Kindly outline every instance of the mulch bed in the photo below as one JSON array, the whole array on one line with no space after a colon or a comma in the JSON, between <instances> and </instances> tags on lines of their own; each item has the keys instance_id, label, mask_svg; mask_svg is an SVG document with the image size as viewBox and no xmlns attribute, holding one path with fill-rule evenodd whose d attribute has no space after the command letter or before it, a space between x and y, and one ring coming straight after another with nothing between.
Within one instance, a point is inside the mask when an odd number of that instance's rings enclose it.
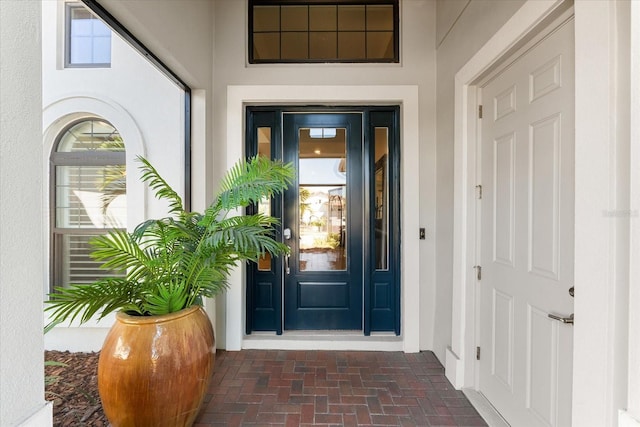
<instances>
[{"instance_id":1,"label":"mulch bed","mask_svg":"<svg viewBox=\"0 0 640 427\"><path fill-rule=\"evenodd\" d=\"M107 427L109 423L103 412L97 386L97 369L99 353L88 353L52 351L45 351L45 361L52 361L64 363L68 366L45 366L45 375L57 377L55 381L45 387L45 399L53 402L53 409L54 427L86 426Z\"/></svg>"}]
</instances>

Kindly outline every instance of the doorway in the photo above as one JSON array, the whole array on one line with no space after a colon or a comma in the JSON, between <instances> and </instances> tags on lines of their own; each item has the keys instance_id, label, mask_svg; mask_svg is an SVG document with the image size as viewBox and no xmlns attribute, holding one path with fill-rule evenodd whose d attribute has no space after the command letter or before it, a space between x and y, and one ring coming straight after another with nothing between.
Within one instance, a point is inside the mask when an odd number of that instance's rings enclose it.
<instances>
[{"instance_id":1,"label":"doorway","mask_svg":"<svg viewBox=\"0 0 640 427\"><path fill-rule=\"evenodd\" d=\"M479 239L480 254L477 279L479 283L478 389L511 425L544 426L567 426L571 424L573 335L574 225L574 35L573 17L569 16L540 35L541 40L534 40L528 48L506 61L507 65L480 84L479 99L485 113L478 119L481 180L478 204L481 215Z\"/></svg>"},{"instance_id":2,"label":"doorway","mask_svg":"<svg viewBox=\"0 0 640 427\"><path fill-rule=\"evenodd\" d=\"M276 237L291 248L288 256L272 259L268 256L249 266L247 277L247 334L257 331L273 331L280 335L285 331L306 330L359 331L368 336L373 331L389 331L400 334L399 249L399 179L392 179L399 174L399 156L398 107L334 108L282 108L248 107L247 112L246 152L249 156L261 155L293 164L297 172L295 180L282 197L265 200L248 210L273 215L281 222Z\"/></svg>"}]
</instances>

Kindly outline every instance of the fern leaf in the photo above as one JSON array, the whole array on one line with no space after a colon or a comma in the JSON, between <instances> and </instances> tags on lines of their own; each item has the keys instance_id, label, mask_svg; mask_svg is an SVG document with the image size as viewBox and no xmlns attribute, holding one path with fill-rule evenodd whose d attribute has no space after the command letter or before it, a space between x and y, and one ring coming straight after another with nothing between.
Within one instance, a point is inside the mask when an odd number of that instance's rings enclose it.
<instances>
[{"instance_id":1,"label":"fern leaf","mask_svg":"<svg viewBox=\"0 0 640 427\"><path fill-rule=\"evenodd\" d=\"M143 164L140 167L142 174L141 180L146 183L155 193L157 198L168 200L170 208L170 213L175 214L182 214L184 211L182 200L181 198L159 174L155 168L150 164L148 160L141 156L137 156L137 160Z\"/></svg>"}]
</instances>

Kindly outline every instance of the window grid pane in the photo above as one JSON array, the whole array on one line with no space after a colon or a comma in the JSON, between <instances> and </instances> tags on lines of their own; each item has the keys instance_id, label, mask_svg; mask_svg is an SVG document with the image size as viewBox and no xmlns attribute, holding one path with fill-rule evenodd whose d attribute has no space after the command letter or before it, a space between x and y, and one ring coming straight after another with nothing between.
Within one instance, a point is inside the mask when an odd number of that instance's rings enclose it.
<instances>
[{"instance_id":1,"label":"window grid pane","mask_svg":"<svg viewBox=\"0 0 640 427\"><path fill-rule=\"evenodd\" d=\"M306 5L297 2L293 5L284 0L250 0L251 27L249 36L251 41L250 63L307 62L398 62L397 12L398 6L397 0L381 0L345 5L336 0L334 4L315 4L311 2Z\"/></svg>"},{"instance_id":2,"label":"window grid pane","mask_svg":"<svg viewBox=\"0 0 640 427\"><path fill-rule=\"evenodd\" d=\"M89 12L84 6L68 5L67 13L66 36L67 44L66 48L67 52L67 66L109 66L111 61L111 31L104 23Z\"/></svg>"}]
</instances>

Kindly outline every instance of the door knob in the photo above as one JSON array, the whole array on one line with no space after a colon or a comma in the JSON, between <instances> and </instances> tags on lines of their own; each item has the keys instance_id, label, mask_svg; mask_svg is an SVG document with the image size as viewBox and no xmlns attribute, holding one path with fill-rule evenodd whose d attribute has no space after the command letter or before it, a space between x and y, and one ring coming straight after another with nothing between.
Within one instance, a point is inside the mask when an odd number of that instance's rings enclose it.
<instances>
[{"instance_id":1,"label":"door knob","mask_svg":"<svg viewBox=\"0 0 640 427\"><path fill-rule=\"evenodd\" d=\"M570 289L569 287L569 291L568 291L571 297L574 297L574 287L573 285Z\"/></svg>"},{"instance_id":2,"label":"door knob","mask_svg":"<svg viewBox=\"0 0 640 427\"><path fill-rule=\"evenodd\" d=\"M283 236L285 240L287 240L291 239L291 229L289 228L285 228L283 231Z\"/></svg>"}]
</instances>

